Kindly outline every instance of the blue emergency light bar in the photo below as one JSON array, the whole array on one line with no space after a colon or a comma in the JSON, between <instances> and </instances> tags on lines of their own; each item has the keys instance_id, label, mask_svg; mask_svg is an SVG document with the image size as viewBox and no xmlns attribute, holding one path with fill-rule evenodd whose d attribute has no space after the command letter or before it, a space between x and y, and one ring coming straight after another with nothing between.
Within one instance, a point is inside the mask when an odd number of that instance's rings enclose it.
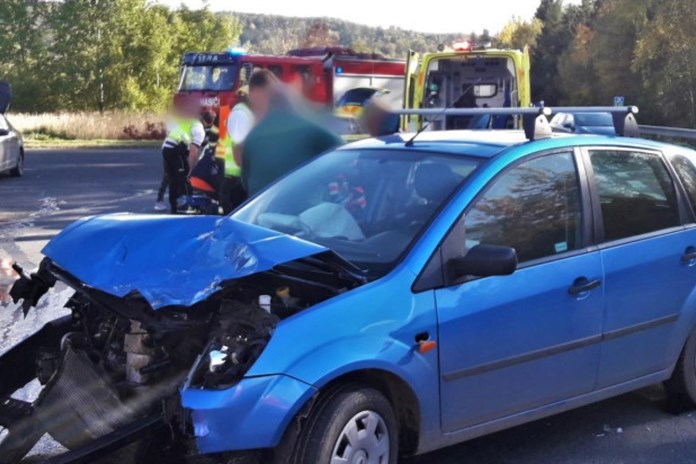
<instances>
[{"instance_id":1,"label":"blue emergency light bar","mask_svg":"<svg viewBox=\"0 0 696 464\"><path fill-rule=\"evenodd\" d=\"M246 55L246 51L243 48L239 47L232 47L228 48L227 53L232 56L237 57Z\"/></svg>"}]
</instances>

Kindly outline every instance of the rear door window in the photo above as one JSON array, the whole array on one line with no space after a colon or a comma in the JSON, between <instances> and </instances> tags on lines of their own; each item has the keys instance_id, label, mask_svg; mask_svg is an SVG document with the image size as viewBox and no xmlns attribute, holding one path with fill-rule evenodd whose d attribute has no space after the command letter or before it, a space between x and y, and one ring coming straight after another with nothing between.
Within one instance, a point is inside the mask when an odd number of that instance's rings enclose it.
<instances>
[{"instance_id":1,"label":"rear door window","mask_svg":"<svg viewBox=\"0 0 696 464\"><path fill-rule=\"evenodd\" d=\"M614 150L590 150L590 158L597 186L604 228L604 241L618 240L679 226L680 220L676 189L667 169L660 155L655 153Z\"/></svg>"},{"instance_id":2,"label":"rear door window","mask_svg":"<svg viewBox=\"0 0 696 464\"><path fill-rule=\"evenodd\" d=\"M682 154L670 155L670 161L686 192L692 207L692 209L696 207L696 167L693 159Z\"/></svg>"}]
</instances>

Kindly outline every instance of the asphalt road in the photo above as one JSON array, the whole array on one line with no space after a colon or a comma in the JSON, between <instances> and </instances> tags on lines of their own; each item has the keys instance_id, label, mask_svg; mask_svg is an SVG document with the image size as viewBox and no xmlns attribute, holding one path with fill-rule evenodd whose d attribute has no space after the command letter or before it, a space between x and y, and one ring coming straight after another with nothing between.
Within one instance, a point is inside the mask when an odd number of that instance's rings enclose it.
<instances>
[{"instance_id":1,"label":"asphalt road","mask_svg":"<svg viewBox=\"0 0 696 464\"><path fill-rule=\"evenodd\" d=\"M2 301L3 287L10 283L8 264L13 259L29 269L39 263L41 248L51 236L79 217L92 214L123 211L136 212L150 212L154 203L154 193L162 174L158 150L30 150L26 156L26 176L20 179L0 177L0 352L60 312L60 306L69 293L60 288L51 293L42 303L41 311L32 311L27 319L23 319L18 308ZM654 387L492 435L411 460L410 464L582 464L586 463L607 464L642 463L651 464L696 463L696 413L675 416L665 411L663 393L661 387ZM46 438L35 449L36 456L28 461L34 462L57 448Z\"/></svg>"}]
</instances>

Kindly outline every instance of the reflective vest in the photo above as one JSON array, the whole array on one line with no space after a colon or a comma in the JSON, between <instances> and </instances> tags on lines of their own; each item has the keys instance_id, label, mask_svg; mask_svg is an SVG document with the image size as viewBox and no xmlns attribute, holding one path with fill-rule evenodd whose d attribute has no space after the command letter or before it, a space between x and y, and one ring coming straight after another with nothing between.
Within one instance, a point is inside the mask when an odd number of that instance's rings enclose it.
<instances>
[{"instance_id":1,"label":"reflective vest","mask_svg":"<svg viewBox=\"0 0 696 464\"><path fill-rule=\"evenodd\" d=\"M192 141L192 126L198 121L194 119L184 119L174 118L172 127L170 127L166 138L176 143L183 143L187 145L190 145Z\"/></svg>"},{"instance_id":2,"label":"reflective vest","mask_svg":"<svg viewBox=\"0 0 696 464\"><path fill-rule=\"evenodd\" d=\"M239 177L241 174L241 168L236 162L234 155L234 147L235 145L229 133L230 129L227 125L228 116L230 115L229 108L223 108L220 112L220 119L225 123L224 137L219 140L216 150L216 158L224 159L225 175L229 177ZM231 111L245 111L251 119L253 115L249 108L245 103L238 103Z\"/></svg>"}]
</instances>

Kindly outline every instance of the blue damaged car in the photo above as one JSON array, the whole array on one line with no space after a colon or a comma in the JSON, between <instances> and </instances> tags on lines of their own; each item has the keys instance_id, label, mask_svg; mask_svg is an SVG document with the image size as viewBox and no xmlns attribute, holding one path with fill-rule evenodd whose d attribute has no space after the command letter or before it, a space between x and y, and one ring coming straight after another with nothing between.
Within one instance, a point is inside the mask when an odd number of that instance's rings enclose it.
<instances>
[{"instance_id":1,"label":"blue damaged car","mask_svg":"<svg viewBox=\"0 0 696 464\"><path fill-rule=\"evenodd\" d=\"M57 280L76 290L69 302L70 316L54 321L0 357L0 463L16 463L45 432L69 449L57 462L84 462L137 438L139 463L203 453L231 463L241 459L281 463L396 463L399 456L419 454L660 382L686 407L696 399L696 153L688 149L635 138L552 134L538 121L526 131L426 132L417 136L395 135L357 142L321 156L272 185L228 217L170 217L123 214L86 218L70 226L48 244L40 269L17 280L11 295L28 311ZM36 379L44 387L33 402L13 398L14 392Z\"/></svg>"}]
</instances>

